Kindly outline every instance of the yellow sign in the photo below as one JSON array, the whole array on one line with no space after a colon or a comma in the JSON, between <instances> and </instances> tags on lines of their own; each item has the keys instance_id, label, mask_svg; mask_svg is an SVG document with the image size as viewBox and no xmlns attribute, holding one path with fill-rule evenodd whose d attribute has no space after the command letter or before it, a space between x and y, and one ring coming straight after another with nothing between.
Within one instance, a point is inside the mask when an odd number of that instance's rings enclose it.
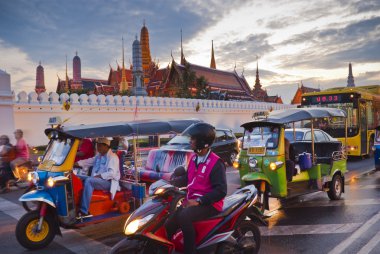
<instances>
[{"instance_id":1,"label":"yellow sign","mask_svg":"<svg viewBox=\"0 0 380 254\"><path fill-rule=\"evenodd\" d=\"M251 155L265 155L266 148L264 147L250 147L248 150L248 154Z\"/></svg>"}]
</instances>

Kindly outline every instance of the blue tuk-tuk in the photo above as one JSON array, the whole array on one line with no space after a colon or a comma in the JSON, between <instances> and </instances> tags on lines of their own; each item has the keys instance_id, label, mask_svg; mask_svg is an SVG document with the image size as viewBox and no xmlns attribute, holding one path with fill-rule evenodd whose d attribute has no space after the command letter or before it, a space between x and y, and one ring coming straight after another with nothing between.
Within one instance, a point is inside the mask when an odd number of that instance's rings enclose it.
<instances>
[{"instance_id":1,"label":"blue tuk-tuk","mask_svg":"<svg viewBox=\"0 0 380 254\"><path fill-rule=\"evenodd\" d=\"M189 119L191 120L174 120L170 121L152 120L72 126L46 129L45 133L50 140L41 162L35 172L29 173L28 180L35 185L35 189L23 195L18 199L22 202L32 202L37 203L36 208L30 211L20 218L16 227L16 237L19 243L26 248L33 250L45 247L53 240L56 234L61 235L60 227L67 228L76 228L126 216L142 203L145 193L145 185L138 182L138 173L135 181L130 181L123 179L124 171L124 162L120 156L120 170L121 180L111 184L111 190L114 183L116 189L120 184L121 189L112 196L110 192L99 190L93 192L89 210L93 217L87 218L77 218L77 213L79 209L84 185L74 170L74 162L78 148L81 139L88 138L93 139L103 137L110 138L132 136L146 136L173 133L180 133L193 123L200 122L200 120ZM132 143L136 152L136 142Z\"/></svg>"}]
</instances>

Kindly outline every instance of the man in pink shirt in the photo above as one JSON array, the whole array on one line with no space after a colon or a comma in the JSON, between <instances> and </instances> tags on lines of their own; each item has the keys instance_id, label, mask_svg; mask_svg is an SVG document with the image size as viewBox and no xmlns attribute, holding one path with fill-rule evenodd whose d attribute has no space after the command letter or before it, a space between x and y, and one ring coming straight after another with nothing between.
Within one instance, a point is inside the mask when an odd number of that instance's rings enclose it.
<instances>
[{"instance_id":1,"label":"man in pink shirt","mask_svg":"<svg viewBox=\"0 0 380 254\"><path fill-rule=\"evenodd\" d=\"M29 150L28 146L26 142L23 138L23 131L19 129L16 129L14 133L16 141L16 146L15 144L16 150L16 159L11 162L11 167L14 175L18 180L21 177L18 171L16 170L18 166L22 165L23 164L29 160Z\"/></svg>"}]
</instances>

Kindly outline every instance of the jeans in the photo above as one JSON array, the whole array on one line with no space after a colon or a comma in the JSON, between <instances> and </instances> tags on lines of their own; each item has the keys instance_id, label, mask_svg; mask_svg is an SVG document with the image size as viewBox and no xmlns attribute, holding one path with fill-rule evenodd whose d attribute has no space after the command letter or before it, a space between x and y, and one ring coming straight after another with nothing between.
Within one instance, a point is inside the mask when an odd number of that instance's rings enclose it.
<instances>
[{"instance_id":1,"label":"jeans","mask_svg":"<svg viewBox=\"0 0 380 254\"><path fill-rule=\"evenodd\" d=\"M184 239L184 254L192 254L196 253L196 245L195 247L196 234L195 230L193 226L193 222L206 219L215 215L219 213L211 204L207 206L194 206L187 208L180 208L174 213L172 218L166 222L165 226L167 231L168 240L171 240L174 235L180 227L182 231Z\"/></svg>"},{"instance_id":2,"label":"jeans","mask_svg":"<svg viewBox=\"0 0 380 254\"><path fill-rule=\"evenodd\" d=\"M103 190L110 191L111 181L105 180L100 178L90 177L79 177L84 180L84 187L82 197L81 206L80 211L85 214L88 214L88 211L91 199L94 189L99 190Z\"/></svg>"}]
</instances>

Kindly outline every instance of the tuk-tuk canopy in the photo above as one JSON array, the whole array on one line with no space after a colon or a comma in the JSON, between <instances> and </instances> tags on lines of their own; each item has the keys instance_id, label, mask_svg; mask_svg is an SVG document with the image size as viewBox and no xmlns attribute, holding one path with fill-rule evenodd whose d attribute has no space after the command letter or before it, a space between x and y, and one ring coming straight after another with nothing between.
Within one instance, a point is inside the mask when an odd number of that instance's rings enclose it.
<instances>
[{"instance_id":1,"label":"tuk-tuk canopy","mask_svg":"<svg viewBox=\"0 0 380 254\"><path fill-rule=\"evenodd\" d=\"M271 125L276 124L280 125L305 120L309 120L318 118L333 117L346 117L346 112L343 110L335 108L290 108L292 109L281 110L277 110L269 113L267 117L262 119L250 122L245 123L240 127L247 128L254 126L261 126L265 124Z\"/></svg>"},{"instance_id":2,"label":"tuk-tuk canopy","mask_svg":"<svg viewBox=\"0 0 380 254\"><path fill-rule=\"evenodd\" d=\"M66 126L59 129L49 128L45 130L45 134L47 135L53 131L58 131L61 135L74 137L79 138L113 137L124 136L140 135L144 136L149 135L156 135L172 133L181 133L188 127L192 124L197 123L203 121L196 119L187 119L183 120L170 120L166 121L162 120L145 120L126 122L117 122L109 123L95 124L72 126Z\"/></svg>"}]
</instances>

